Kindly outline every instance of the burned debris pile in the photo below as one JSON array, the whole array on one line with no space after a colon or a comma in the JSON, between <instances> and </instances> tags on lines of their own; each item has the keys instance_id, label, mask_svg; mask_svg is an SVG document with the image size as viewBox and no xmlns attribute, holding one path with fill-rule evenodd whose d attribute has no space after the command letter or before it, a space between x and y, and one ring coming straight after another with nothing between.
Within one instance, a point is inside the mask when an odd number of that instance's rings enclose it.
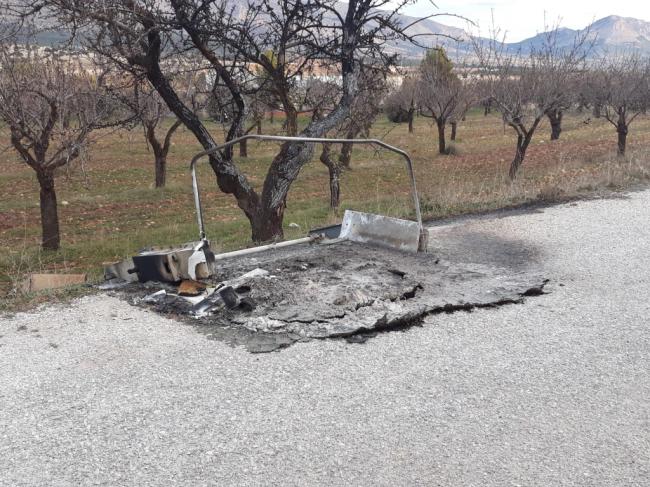
<instances>
[{"instance_id":1,"label":"burned debris pile","mask_svg":"<svg viewBox=\"0 0 650 487\"><path fill-rule=\"evenodd\" d=\"M522 272L509 276L487 265L444 262L431 254L402 252L370 245L341 241L333 245L307 244L218 261L211 277L192 279L180 268L181 279L170 282L146 281L142 283L130 276L141 274L151 276L152 270L138 268L138 272L129 274L124 263L120 272L110 267L107 277L115 279L126 274L132 282L118 292L133 303L150 308L160 313L182 317L198 325L228 330L249 336L270 335L291 337L283 343L306 339L367 336L386 330L402 328L420 323L423 318L431 314L520 302L533 289L542 290L545 282L541 277ZM163 265L163 272L177 272ZM166 256L172 264L181 260ZM152 259L154 267L160 264L160 260ZM174 252L160 252L168 256Z\"/></svg>"}]
</instances>

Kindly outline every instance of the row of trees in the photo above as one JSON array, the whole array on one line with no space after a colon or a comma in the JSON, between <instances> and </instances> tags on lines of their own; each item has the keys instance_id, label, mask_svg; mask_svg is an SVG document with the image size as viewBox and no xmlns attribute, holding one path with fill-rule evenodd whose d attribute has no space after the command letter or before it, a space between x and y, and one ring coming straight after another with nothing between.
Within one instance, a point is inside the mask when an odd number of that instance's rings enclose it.
<instances>
[{"instance_id":1,"label":"row of trees","mask_svg":"<svg viewBox=\"0 0 650 487\"><path fill-rule=\"evenodd\" d=\"M413 117L417 114L432 118L437 128L439 151L442 155L448 152L445 137L446 124L452 124L452 141L455 137L456 125L473 105L483 107L487 116L494 108L516 137L515 153L509 171L510 178L514 179L524 161L528 147L542 120L547 118L551 129L551 141L561 137L563 114L570 109L591 110L595 117L603 117L615 128L617 135L617 151L620 156L625 154L630 124L650 107L650 60L631 54L594 60L589 60L587 56L590 50L589 32L581 33L570 47L558 47L556 29L546 35L543 43L525 56L510 52L504 42L475 40L474 49L477 60L473 65L453 66L441 48L429 51L415 74L407 78L387 98L385 108L388 118L395 122L409 122L409 132L413 132Z\"/></svg>"},{"instance_id":2,"label":"row of trees","mask_svg":"<svg viewBox=\"0 0 650 487\"><path fill-rule=\"evenodd\" d=\"M416 114L431 118L437 129L438 139L438 149L440 154L448 154L446 139L446 128L449 123L452 127L451 139L455 141L457 123L464 118L467 112L477 101L476 80L465 73L459 74L459 70L455 67L441 47L427 52L416 73L405 78L400 86L391 93L387 98L384 105L384 109L389 119L394 122L407 122L409 133L414 131L413 122Z\"/></svg>"}]
</instances>

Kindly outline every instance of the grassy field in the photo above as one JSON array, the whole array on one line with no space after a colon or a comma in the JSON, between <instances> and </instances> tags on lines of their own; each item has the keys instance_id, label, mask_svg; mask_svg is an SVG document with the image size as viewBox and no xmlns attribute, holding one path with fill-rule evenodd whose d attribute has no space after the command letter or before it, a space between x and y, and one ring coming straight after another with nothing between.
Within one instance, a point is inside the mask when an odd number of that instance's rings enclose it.
<instances>
[{"instance_id":1,"label":"grassy field","mask_svg":"<svg viewBox=\"0 0 650 487\"><path fill-rule=\"evenodd\" d=\"M99 277L103 263L121 259L148 245L174 245L198 238L187 161L200 149L191 134L181 129L177 134L170 156L167 188L153 188L153 158L140 131L112 133L98 139L91 150L91 159L60 175L57 182L63 248L57 252L43 252L39 250L40 232L37 183L33 172L8 149L0 154L0 296L7 297L26 273L37 271L86 272ZM605 120L594 120L586 126L581 115L566 116L561 140L550 143L548 125L541 126L529 151L520 176L514 184L506 179L514 148L514 135L496 115L486 117L475 111L460 125L453 156L438 156L436 134L427 119L417 119L415 134L408 134L406 125L393 125L381 117L371 135L406 149L413 156L425 218L430 219L509 206L537 200L556 200L574 196L587 195L599 190L624 188L633 183L647 180L650 175L650 117L637 120L630 130L628 155L623 161L615 157L616 133ZM412 215L408 182L402 160L390 153L360 146L353 152L352 170L344 174L342 185L342 206L397 216ZM327 169L316 159L302 171L290 192L285 220L286 238L301 236L311 227L341 219L328 209ZM218 251L251 245L248 223L231 196L220 193L206 164L200 171L208 235ZM251 142L248 159L239 161L242 168L256 187L260 187L277 144ZM276 119L275 125L265 124L264 133L279 133L282 122ZM217 138L223 138L220 126L210 127Z\"/></svg>"}]
</instances>

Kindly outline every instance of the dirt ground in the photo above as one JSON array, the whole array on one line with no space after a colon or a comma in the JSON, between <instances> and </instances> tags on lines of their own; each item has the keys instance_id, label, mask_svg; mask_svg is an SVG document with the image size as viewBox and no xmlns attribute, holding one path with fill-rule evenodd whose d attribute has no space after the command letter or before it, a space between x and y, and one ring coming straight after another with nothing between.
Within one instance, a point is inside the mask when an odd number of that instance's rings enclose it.
<instances>
[{"instance_id":1,"label":"dirt ground","mask_svg":"<svg viewBox=\"0 0 650 487\"><path fill-rule=\"evenodd\" d=\"M176 245L197 238L188 163L199 147L189 132L178 130L168 162L168 183L164 189L154 189L152 155L144 143L140 131L112 133L95 140L88 159L59 175L57 182L63 246L59 252L42 252L39 248L40 229L39 224L38 190L33 171L20 162L10 150L0 154L0 247L7 250L0 255L0 296L6 297L29 272L87 272L93 277L99 277L104 263L129 257L143 247ZM514 184L507 181L507 168L514 151L514 138L495 113L487 117L473 111L460 126L453 156L439 156L436 151L435 131L427 119L417 119L414 134L407 133L406 125L393 125L380 116L370 135L408 150L414 162L424 217L434 219L501 208L537 200L555 201L623 187L650 177L650 158L646 157L650 146L650 117L639 117L629 134L629 157L622 161L615 157L615 130L602 119L583 124L586 114L566 114L561 140L548 142L548 127L544 122L537 132L518 180ZM412 217L408 179L400 159L364 146L354 151L351 170L342 177L342 210L348 208L399 217ZM289 194L285 219L285 238L303 237L309 228L339 222L342 214L328 209L327 169L316 160L304 167ZM233 198L220 192L206 164L200 170L207 231L216 251L251 246L249 225ZM260 188L267 168L278 147L273 143L250 143L248 158L237 161L255 188ZM282 120L264 124L264 133L280 133ZM220 127L212 124L211 130L219 140Z\"/></svg>"}]
</instances>

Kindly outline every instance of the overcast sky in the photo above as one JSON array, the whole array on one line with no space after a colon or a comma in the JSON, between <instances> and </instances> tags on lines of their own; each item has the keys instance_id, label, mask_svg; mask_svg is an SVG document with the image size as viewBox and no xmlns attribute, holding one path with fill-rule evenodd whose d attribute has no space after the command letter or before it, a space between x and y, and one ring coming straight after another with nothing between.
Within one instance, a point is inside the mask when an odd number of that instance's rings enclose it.
<instances>
[{"instance_id":1,"label":"overcast sky","mask_svg":"<svg viewBox=\"0 0 650 487\"><path fill-rule=\"evenodd\" d=\"M468 18L479 24L482 35L486 35L490 29L492 13L494 13L495 24L501 29L507 31L507 42L515 42L530 37L543 30L545 13L548 25L555 24L559 17L562 26L576 29L585 27L593 21L611 15L633 17L650 22L650 0L620 0L616 1L606 0L442 0L436 0L437 9L427 0L418 0L417 4L408 8L405 13L416 16L421 16L443 12L454 13ZM444 17L433 19L448 25L454 25L465 28L467 23L461 20Z\"/></svg>"}]
</instances>

